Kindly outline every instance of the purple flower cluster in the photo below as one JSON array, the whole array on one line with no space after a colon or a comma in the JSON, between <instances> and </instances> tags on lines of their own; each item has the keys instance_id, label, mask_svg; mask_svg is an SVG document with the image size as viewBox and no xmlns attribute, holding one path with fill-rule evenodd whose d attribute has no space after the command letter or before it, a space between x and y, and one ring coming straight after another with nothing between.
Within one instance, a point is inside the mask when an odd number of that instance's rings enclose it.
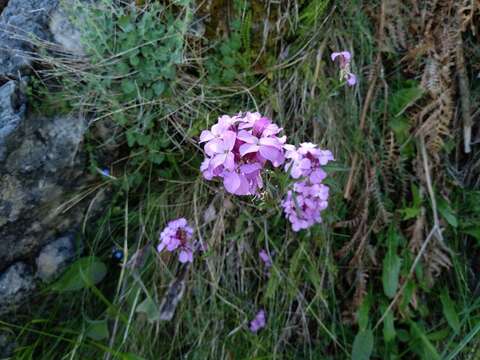
<instances>
[{"instance_id":1,"label":"purple flower cluster","mask_svg":"<svg viewBox=\"0 0 480 360\"><path fill-rule=\"evenodd\" d=\"M316 145L311 143L302 143L298 149L291 145L286 145L286 158L289 159L285 167L285 171L290 172L291 177L299 180L294 183L292 191L290 189L281 204L287 217L292 225L292 229L296 232L310 227L317 223L321 223L321 213L328 205L329 188L321 182L326 178L326 173L321 167L334 159L331 151L318 149Z\"/></svg>"},{"instance_id":2,"label":"purple flower cluster","mask_svg":"<svg viewBox=\"0 0 480 360\"><path fill-rule=\"evenodd\" d=\"M256 315L254 319L250 322L250 331L254 333L258 332L261 329L265 327L266 323L266 314L264 310L260 310Z\"/></svg>"},{"instance_id":3,"label":"purple flower cluster","mask_svg":"<svg viewBox=\"0 0 480 360\"><path fill-rule=\"evenodd\" d=\"M355 85L357 81L356 75L350 72L351 53L347 51L343 51L341 52L332 52L331 57L332 61L338 61L340 69L340 78L346 81L349 86Z\"/></svg>"},{"instance_id":4,"label":"purple flower cluster","mask_svg":"<svg viewBox=\"0 0 480 360\"><path fill-rule=\"evenodd\" d=\"M192 243L193 229L187 224L187 220L183 218L180 218L175 220L170 221L162 232L160 236L161 241L157 247L157 251L161 252L165 249L168 251L172 252L178 249L179 251L179 261L182 263L193 262L193 254L194 248Z\"/></svg>"},{"instance_id":5,"label":"purple flower cluster","mask_svg":"<svg viewBox=\"0 0 480 360\"><path fill-rule=\"evenodd\" d=\"M286 141L286 136L281 137L277 136L282 130L268 118L256 113L245 112L232 117L225 115L220 117L215 125L209 130L202 131L200 138L200 143L205 143L204 148L206 157L201 166L201 170L205 179L222 178L226 190L230 193L237 195L252 195L257 193L258 189L263 187L261 172L269 161L275 168L283 164L285 160L283 147Z\"/></svg>"}]
</instances>

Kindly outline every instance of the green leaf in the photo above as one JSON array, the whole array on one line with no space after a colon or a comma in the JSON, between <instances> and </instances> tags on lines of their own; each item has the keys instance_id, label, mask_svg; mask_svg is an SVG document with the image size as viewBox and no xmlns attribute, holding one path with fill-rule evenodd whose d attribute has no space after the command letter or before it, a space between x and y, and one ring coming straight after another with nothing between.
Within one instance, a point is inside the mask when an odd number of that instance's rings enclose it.
<instances>
[{"instance_id":1,"label":"green leaf","mask_svg":"<svg viewBox=\"0 0 480 360\"><path fill-rule=\"evenodd\" d=\"M123 93L126 94L130 94L136 91L136 86L134 81L130 79L123 79L121 83L121 88Z\"/></svg>"},{"instance_id":2,"label":"green leaf","mask_svg":"<svg viewBox=\"0 0 480 360\"><path fill-rule=\"evenodd\" d=\"M362 302L358 311L358 319L359 329L362 330L366 330L368 326L369 320L369 312L371 304L370 297L366 296Z\"/></svg>"},{"instance_id":3,"label":"green leaf","mask_svg":"<svg viewBox=\"0 0 480 360\"><path fill-rule=\"evenodd\" d=\"M144 313L146 316L148 321L151 322L158 321L160 318L160 313L158 308L156 304L151 297L147 297L144 301L137 306L136 311L138 313Z\"/></svg>"},{"instance_id":4,"label":"green leaf","mask_svg":"<svg viewBox=\"0 0 480 360\"><path fill-rule=\"evenodd\" d=\"M406 109L419 99L421 98L424 92L423 88L419 86L410 86L412 87L407 87L399 90L395 92L392 96L390 100L390 110L392 114L396 117L400 116Z\"/></svg>"},{"instance_id":5,"label":"green leaf","mask_svg":"<svg viewBox=\"0 0 480 360\"><path fill-rule=\"evenodd\" d=\"M161 71L162 76L166 78L171 80L175 79L176 75L176 70L174 66L172 65L167 65L162 68Z\"/></svg>"},{"instance_id":6,"label":"green leaf","mask_svg":"<svg viewBox=\"0 0 480 360\"><path fill-rule=\"evenodd\" d=\"M443 218L453 227L456 228L458 227L458 220L455 214L451 208L449 203L443 198L438 198L437 201L438 205L438 209Z\"/></svg>"},{"instance_id":7,"label":"green leaf","mask_svg":"<svg viewBox=\"0 0 480 360\"><path fill-rule=\"evenodd\" d=\"M151 136L149 135L144 134L140 133L137 133L136 136L136 142L141 146L147 146L151 141Z\"/></svg>"},{"instance_id":8,"label":"green leaf","mask_svg":"<svg viewBox=\"0 0 480 360\"><path fill-rule=\"evenodd\" d=\"M475 238L475 239L480 241L480 227L469 227L462 230L463 233L471 236Z\"/></svg>"},{"instance_id":9,"label":"green leaf","mask_svg":"<svg viewBox=\"0 0 480 360\"><path fill-rule=\"evenodd\" d=\"M121 355L122 359L123 360L146 360L146 359L138 355L131 353L126 353Z\"/></svg>"},{"instance_id":10,"label":"green leaf","mask_svg":"<svg viewBox=\"0 0 480 360\"><path fill-rule=\"evenodd\" d=\"M139 57L136 55L131 55L129 59L130 63L133 67L137 67L139 65L140 61Z\"/></svg>"},{"instance_id":11,"label":"green leaf","mask_svg":"<svg viewBox=\"0 0 480 360\"><path fill-rule=\"evenodd\" d=\"M95 321L90 321L86 330L86 335L90 338L94 340L99 341L108 338L109 334L107 320L93 320Z\"/></svg>"},{"instance_id":12,"label":"green leaf","mask_svg":"<svg viewBox=\"0 0 480 360\"><path fill-rule=\"evenodd\" d=\"M385 342L390 342L395 339L396 335L396 331L394 325L394 317L392 311L390 310L387 314L384 320L383 325L384 325L383 330L383 334ZM386 308L383 310L382 311L386 311Z\"/></svg>"},{"instance_id":13,"label":"green leaf","mask_svg":"<svg viewBox=\"0 0 480 360\"><path fill-rule=\"evenodd\" d=\"M228 42L223 42L221 46L220 47L220 51L223 56L228 56L230 54L231 50L231 49Z\"/></svg>"},{"instance_id":14,"label":"green leaf","mask_svg":"<svg viewBox=\"0 0 480 360\"><path fill-rule=\"evenodd\" d=\"M237 73L234 69L230 68L228 68L223 71L222 72L222 79L227 82L233 81L235 78L237 74Z\"/></svg>"},{"instance_id":15,"label":"green leaf","mask_svg":"<svg viewBox=\"0 0 480 360\"><path fill-rule=\"evenodd\" d=\"M126 75L130 73L130 67L128 63L124 61L119 61L115 66L115 71L117 75Z\"/></svg>"},{"instance_id":16,"label":"green leaf","mask_svg":"<svg viewBox=\"0 0 480 360\"><path fill-rule=\"evenodd\" d=\"M450 336L451 336L451 330L447 327L446 327L442 329L434 332L429 333L427 336L430 341L440 341L445 339Z\"/></svg>"},{"instance_id":17,"label":"green leaf","mask_svg":"<svg viewBox=\"0 0 480 360\"><path fill-rule=\"evenodd\" d=\"M374 340L373 333L370 329L365 331L360 331L356 336L354 340L352 351L352 360L369 360L373 350Z\"/></svg>"},{"instance_id":18,"label":"green leaf","mask_svg":"<svg viewBox=\"0 0 480 360\"><path fill-rule=\"evenodd\" d=\"M223 58L223 65L226 67L230 67L235 65L235 59L229 56L227 56Z\"/></svg>"},{"instance_id":19,"label":"green leaf","mask_svg":"<svg viewBox=\"0 0 480 360\"><path fill-rule=\"evenodd\" d=\"M415 218L420 214L421 210L421 208L413 207L408 207L400 210L399 210L402 215L402 220L408 220L414 218Z\"/></svg>"},{"instance_id":20,"label":"green leaf","mask_svg":"<svg viewBox=\"0 0 480 360\"><path fill-rule=\"evenodd\" d=\"M442 305L443 313L447 321L450 326L455 332L455 333L459 333L460 329L460 321L457 313L455 309L455 305L454 303L446 291L441 294L440 298Z\"/></svg>"},{"instance_id":21,"label":"green leaf","mask_svg":"<svg viewBox=\"0 0 480 360\"><path fill-rule=\"evenodd\" d=\"M153 86L153 90L156 96L160 96L164 91L166 87L165 83L161 81L157 81Z\"/></svg>"},{"instance_id":22,"label":"green leaf","mask_svg":"<svg viewBox=\"0 0 480 360\"><path fill-rule=\"evenodd\" d=\"M52 285L52 289L55 291L62 292L74 291L89 287L98 283L104 278L107 272L107 268L104 263L95 257L85 257L79 259L71 265L61 278Z\"/></svg>"},{"instance_id":23,"label":"green leaf","mask_svg":"<svg viewBox=\"0 0 480 360\"><path fill-rule=\"evenodd\" d=\"M154 47L150 45L146 45L142 47L141 50L142 55L147 58L152 57L154 55L155 51Z\"/></svg>"},{"instance_id":24,"label":"green leaf","mask_svg":"<svg viewBox=\"0 0 480 360\"><path fill-rule=\"evenodd\" d=\"M410 333L407 331L403 329L399 329L397 332L398 338L400 341L405 343L409 341L410 339Z\"/></svg>"},{"instance_id":25,"label":"green leaf","mask_svg":"<svg viewBox=\"0 0 480 360\"><path fill-rule=\"evenodd\" d=\"M126 133L127 143L129 147L133 147L135 145L136 141L136 133L132 130L128 130Z\"/></svg>"},{"instance_id":26,"label":"green leaf","mask_svg":"<svg viewBox=\"0 0 480 360\"><path fill-rule=\"evenodd\" d=\"M119 17L117 24L118 22L119 27L125 32L129 32L133 30L135 27L133 23L132 22L133 19L130 18L130 16L126 15Z\"/></svg>"},{"instance_id":27,"label":"green leaf","mask_svg":"<svg viewBox=\"0 0 480 360\"><path fill-rule=\"evenodd\" d=\"M394 298L398 285L401 266L401 259L392 249L388 249L387 253L383 262L382 280L383 284L384 292L389 298Z\"/></svg>"},{"instance_id":28,"label":"green leaf","mask_svg":"<svg viewBox=\"0 0 480 360\"><path fill-rule=\"evenodd\" d=\"M150 153L149 156L150 161L154 163L155 164L160 165L165 159L165 155L162 153Z\"/></svg>"},{"instance_id":29,"label":"green leaf","mask_svg":"<svg viewBox=\"0 0 480 360\"><path fill-rule=\"evenodd\" d=\"M413 322L410 322L411 330L412 335L413 335L418 339L420 340L426 357L424 357L425 359L434 360L440 359L440 356L437 351L435 347L429 340L425 333L425 332L422 327Z\"/></svg>"}]
</instances>

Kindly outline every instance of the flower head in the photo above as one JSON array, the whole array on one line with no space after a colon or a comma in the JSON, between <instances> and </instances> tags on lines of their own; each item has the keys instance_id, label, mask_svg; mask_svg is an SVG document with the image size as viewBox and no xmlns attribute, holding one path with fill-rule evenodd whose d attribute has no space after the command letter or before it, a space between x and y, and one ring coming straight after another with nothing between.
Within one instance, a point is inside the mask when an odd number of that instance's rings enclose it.
<instances>
[{"instance_id":1,"label":"flower head","mask_svg":"<svg viewBox=\"0 0 480 360\"><path fill-rule=\"evenodd\" d=\"M161 252L165 249L170 252L179 251L179 261L182 263L193 262L193 254L194 248L192 243L193 229L188 225L187 220L183 218L180 218L175 220L170 221L161 233L160 238L161 242L157 245L157 251Z\"/></svg>"},{"instance_id":2,"label":"flower head","mask_svg":"<svg viewBox=\"0 0 480 360\"><path fill-rule=\"evenodd\" d=\"M337 61L339 65L340 69L340 79L346 81L347 85L352 86L357 83L357 79L355 74L351 73L350 69L351 61L352 56L350 52L346 51L339 52L334 52L330 55L333 62Z\"/></svg>"},{"instance_id":3,"label":"flower head","mask_svg":"<svg viewBox=\"0 0 480 360\"><path fill-rule=\"evenodd\" d=\"M282 201L281 205L287 218L291 223L293 231L299 231L310 227L322 221L321 212L328 206L329 188L321 182L328 176L321 166L323 166L334 160L333 155L329 150L322 150L312 143L302 143L298 149L291 145L285 145L287 162L285 166L285 171L290 172L291 177L297 180Z\"/></svg>"},{"instance_id":4,"label":"flower head","mask_svg":"<svg viewBox=\"0 0 480 360\"><path fill-rule=\"evenodd\" d=\"M200 136L200 142L205 143L204 148L206 157L202 164L200 169L205 179L210 180L217 178L222 178L226 191L238 195L249 195L256 194L263 185L261 174L263 169L269 162L276 168L285 162L284 147L287 138L276 136L283 130L267 118L258 113L248 112L231 117L226 115L219 118L217 124L213 125L211 130L204 130Z\"/></svg>"},{"instance_id":5,"label":"flower head","mask_svg":"<svg viewBox=\"0 0 480 360\"><path fill-rule=\"evenodd\" d=\"M249 327L251 332L256 333L261 329L265 327L266 323L266 314L264 310L260 310L256 315L254 319L250 322L250 327Z\"/></svg>"},{"instance_id":6,"label":"flower head","mask_svg":"<svg viewBox=\"0 0 480 360\"><path fill-rule=\"evenodd\" d=\"M262 249L259 253L259 256L261 260L262 260L264 264L267 269L271 267L272 265L272 261L270 257L266 251L264 250L266 249Z\"/></svg>"},{"instance_id":7,"label":"flower head","mask_svg":"<svg viewBox=\"0 0 480 360\"><path fill-rule=\"evenodd\" d=\"M333 61L338 61L341 68L346 68L348 64L349 64L352 57L350 52L346 51L342 51L340 52L333 52L331 55L332 62Z\"/></svg>"}]
</instances>

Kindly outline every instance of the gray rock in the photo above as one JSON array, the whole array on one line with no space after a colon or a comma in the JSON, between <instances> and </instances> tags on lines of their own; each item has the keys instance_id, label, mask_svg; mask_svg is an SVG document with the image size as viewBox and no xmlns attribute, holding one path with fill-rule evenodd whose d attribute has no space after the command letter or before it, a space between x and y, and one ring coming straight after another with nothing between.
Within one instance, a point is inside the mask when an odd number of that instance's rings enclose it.
<instances>
[{"instance_id":1,"label":"gray rock","mask_svg":"<svg viewBox=\"0 0 480 360\"><path fill-rule=\"evenodd\" d=\"M69 263L71 263L76 256L77 252L74 235L72 234L60 238L46 245L40 252L36 260L37 270L36 275L45 282L50 282L59 276Z\"/></svg>"},{"instance_id":2,"label":"gray rock","mask_svg":"<svg viewBox=\"0 0 480 360\"><path fill-rule=\"evenodd\" d=\"M33 116L27 116L18 131L12 132L9 137L17 144L6 156L0 164L0 271L15 259L31 256L58 234L68 232L80 224L86 204L71 206L68 202L79 189L88 183L89 176L85 174L86 156L82 149L83 136L87 126L86 119L74 116L60 116L52 119Z\"/></svg>"},{"instance_id":3,"label":"gray rock","mask_svg":"<svg viewBox=\"0 0 480 360\"><path fill-rule=\"evenodd\" d=\"M8 4L3 11L0 17L0 78L20 78L20 74L25 72L31 66L31 53L34 49L33 43L32 39L43 40L50 40L51 35L48 30L49 17L52 10L58 7L58 0L9 0Z\"/></svg>"},{"instance_id":4,"label":"gray rock","mask_svg":"<svg viewBox=\"0 0 480 360\"><path fill-rule=\"evenodd\" d=\"M23 90L25 87L35 50L33 38L50 41L56 40L66 53L80 54L79 35L59 8L59 0L10 0L0 16L0 313L7 311L35 291L35 278L29 264L36 264L38 268L37 276L46 282L54 279L75 256L77 250L70 241L83 223L87 208L91 216L95 217L105 198L106 191L93 192L90 197L85 195L90 189L95 176L89 175L87 168L87 155L83 145L84 136L88 126L87 120L79 115L58 115L52 118L35 114L29 110ZM95 202L90 202L95 195Z\"/></svg>"},{"instance_id":5,"label":"gray rock","mask_svg":"<svg viewBox=\"0 0 480 360\"><path fill-rule=\"evenodd\" d=\"M8 144L7 143L8 136L18 128L25 114L26 105L25 104L25 100L17 81L10 81L0 87L0 163L5 159Z\"/></svg>"},{"instance_id":6,"label":"gray rock","mask_svg":"<svg viewBox=\"0 0 480 360\"><path fill-rule=\"evenodd\" d=\"M0 315L15 309L17 305L27 298L30 293L35 289L35 281L30 267L24 263L18 262L9 267L9 268L0 275Z\"/></svg>"},{"instance_id":7,"label":"gray rock","mask_svg":"<svg viewBox=\"0 0 480 360\"><path fill-rule=\"evenodd\" d=\"M13 334L8 333L5 331L0 330L0 359L6 359L12 356L14 348L15 348L15 341L12 335Z\"/></svg>"},{"instance_id":8,"label":"gray rock","mask_svg":"<svg viewBox=\"0 0 480 360\"><path fill-rule=\"evenodd\" d=\"M71 22L66 11L61 7L60 7L54 11L51 17L49 25L50 32L51 32L56 43L60 44L64 52L79 56L84 56L85 52L82 44L81 33L77 27Z\"/></svg>"}]
</instances>

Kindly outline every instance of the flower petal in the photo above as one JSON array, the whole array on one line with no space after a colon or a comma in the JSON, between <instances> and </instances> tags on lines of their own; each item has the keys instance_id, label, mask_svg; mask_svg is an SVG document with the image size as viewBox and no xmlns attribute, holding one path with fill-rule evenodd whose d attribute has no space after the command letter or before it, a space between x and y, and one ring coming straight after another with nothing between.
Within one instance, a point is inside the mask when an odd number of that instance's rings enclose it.
<instances>
[{"instance_id":1,"label":"flower petal","mask_svg":"<svg viewBox=\"0 0 480 360\"><path fill-rule=\"evenodd\" d=\"M225 189L229 192L233 194L235 194L241 184L241 180L239 176L236 172L225 172L224 179L224 183Z\"/></svg>"},{"instance_id":2,"label":"flower petal","mask_svg":"<svg viewBox=\"0 0 480 360\"><path fill-rule=\"evenodd\" d=\"M211 131L207 130L203 130L200 136L200 143L212 140L216 137L215 136Z\"/></svg>"},{"instance_id":3,"label":"flower petal","mask_svg":"<svg viewBox=\"0 0 480 360\"><path fill-rule=\"evenodd\" d=\"M310 175L310 179L311 183L316 184L320 183L325 179L327 175L325 171L321 169L316 169L318 170L314 170Z\"/></svg>"},{"instance_id":4,"label":"flower petal","mask_svg":"<svg viewBox=\"0 0 480 360\"><path fill-rule=\"evenodd\" d=\"M351 73L348 73L347 76L347 84L350 86L352 86L356 84L357 83L357 79L355 74Z\"/></svg>"},{"instance_id":5,"label":"flower petal","mask_svg":"<svg viewBox=\"0 0 480 360\"><path fill-rule=\"evenodd\" d=\"M235 144L236 138L236 133L232 131L226 131L223 135L223 146L224 150L232 150Z\"/></svg>"},{"instance_id":6,"label":"flower petal","mask_svg":"<svg viewBox=\"0 0 480 360\"><path fill-rule=\"evenodd\" d=\"M259 150L261 156L268 160L272 162L277 162L280 157L281 157L281 153L277 148L270 146L261 146Z\"/></svg>"},{"instance_id":7,"label":"flower petal","mask_svg":"<svg viewBox=\"0 0 480 360\"><path fill-rule=\"evenodd\" d=\"M191 251L183 250L179 252L179 261L182 263L193 262L193 254Z\"/></svg>"},{"instance_id":8,"label":"flower petal","mask_svg":"<svg viewBox=\"0 0 480 360\"><path fill-rule=\"evenodd\" d=\"M225 168L226 169L232 171L235 169L235 160L234 155L232 152L228 152L230 153L227 153L223 165Z\"/></svg>"},{"instance_id":9,"label":"flower petal","mask_svg":"<svg viewBox=\"0 0 480 360\"><path fill-rule=\"evenodd\" d=\"M213 168L216 168L222 165L226 162L227 156L229 154L224 153L216 155L211 161L211 164Z\"/></svg>"},{"instance_id":10,"label":"flower petal","mask_svg":"<svg viewBox=\"0 0 480 360\"><path fill-rule=\"evenodd\" d=\"M247 154L249 153L253 153L259 151L259 146L253 144L245 143L240 146L239 150L242 157Z\"/></svg>"},{"instance_id":11,"label":"flower petal","mask_svg":"<svg viewBox=\"0 0 480 360\"><path fill-rule=\"evenodd\" d=\"M311 168L311 161L307 158L305 158L300 161L299 165L302 170L310 170Z\"/></svg>"},{"instance_id":12,"label":"flower petal","mask_svg":"<svg viewBox=\"0 0 480 360\"><path fill-rule=\"evenodd\" d=\"M157 249L157 250L159 253L163 251L163 250L166 246L165 242L162 241L162 242L158 244Z\"/></svg>"},{"instance_id":13,"label":"flower petal","mask_svg":"<svg viewBox=\"0 0 480 360\"><path fill-rule=\"evenodd\" d=\"M274 137L270 137L264 138L266 137L259 139L259 145L264 146L269 146L274 147L278 149L282 149L283 148L283 144L276 138Z\"/></svg>"},{"instance_id":14,"label":"flower petal","mask_svg":"<svg viewBox=\"0 0 480 360\"><path fill-rule=\"evenodd\" d=\"M334 61L335 61L335 59L339 56L341 56L341 52L333 52L331 55L331 60Z\"/></svg>"},{"instance_id":15,"label":"flower petal","mask_svg":"<svg viewBox=\"0 0 480 360\"><path fill-rule=\"evenodd\" d=\"M352 57L350 52L348 51L344 51L340 52L340 53L347 62L349 62L351 60L351 56Z\"/></svg>"},{"instance_id":16,"label":"flower petal","mask_svg":"<svg viewBox=\"0 0 480 360\"><path fill-rule=\"evenodd\" d=\"M237 138L242 141L249 144L257 144L258 142L258 138L250 134L248 131L243 130L238 132Z\"/></svg>"},{"instance_id":17,"label":"flower petal","mask_svg":"<svg viewBox=\"0 0 480 360\"><path fill-rule=\"evenodd\" d=\"M245 174L250 174L261 169L262 167L262 165L258 163L252 163L248 164L245 164L240 166L240 171Z\"/></svg>"},{"instance_id":18,"label":"flower petal","mask_svg":"<svg viewBox=\"0 0 480 360\"><path fill-rule=\"evenodd\" d=\"M208 156L213 156L216 154L223 153L224 146L223 145L223 141L219 139L213 139L205 144L204 148L205 152Z\"/></svg>"},{"instance_id":19,"label":"flower petal","mask_svg":"<svg viewBox=\"0 0 480 360\"><path fill-rule=\"evenodd\" d=\"M171 238L170 242L166 245L168 251L172 251L176 249L180 244L180 241L176 238Z\"/></svg>"}]
</instances>

